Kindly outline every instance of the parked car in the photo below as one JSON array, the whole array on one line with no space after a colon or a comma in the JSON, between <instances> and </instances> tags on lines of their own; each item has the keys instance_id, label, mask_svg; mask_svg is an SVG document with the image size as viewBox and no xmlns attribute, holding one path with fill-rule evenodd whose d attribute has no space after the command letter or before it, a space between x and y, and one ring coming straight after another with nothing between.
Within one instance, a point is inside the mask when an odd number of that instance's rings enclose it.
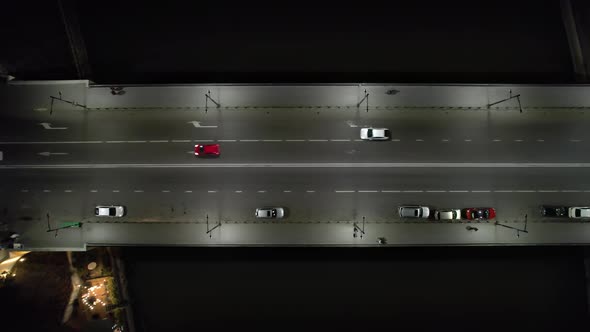
<instances>
[{"instance_id":1,"label":"parked car","mask_svg":"<svg viewBox=\"0 0 590 332\"><path fill-rule=\"evenodd\" d=\"M568 216L571 218L577 219L584 218L590 218L590 207L570 207L568 211Z\"/></svg>"},{"instance_id":2,"label":"parked car","mask_svg":"<svg viewBox=\"0 0 590 332\"><path fill-rule=\"evenodd\" d=\"M400 206L398 209L399 216L402 218L423 218L425 219L430 217L430 211L429 207L423 206Z\"/></svg>"},{"instance_id":3,"label":"parked car","mask_svg":"<svg viewBox=\"0 0 590 332\"><path fill-rule=\"evenodd\" d=\"M96 206L95 209L95 216L100 217L123 217L125 214L126 210L124 206L119 206L112 205L108 206Z\"/></svg>"},{"instance_id":4,"label":"parked car","mask_svg":"<svg viewBox=\"0 0 590 332\"><path fill-rule=\"evenodd\" d=\"M262 208L257 208L255 214L256 218L268 218L279 219L284 218L285 214L285 212L284 208L280 207L264 207Z\"/></svg>"},{"instance_id":5,"label":"parked car","mask_svg":"<svg viewBox=\"0 0 590 332\"><path fill-rule=\"evenodd\" d=\"M436 210L434 216L435 220L460 220L461 218L461 213L460 209L444 209L440 210Z\"/></svg>"},{"instance_id":6,"label":"parked car","mask_svg":"<svg viewBox=\"0 0 590 332\"><path fill-rule=\"evenodd\" d=\"M562 206L554 206L544 205L540 207L540 212L543 217L560 217L567 218L568 216L568 207Z\"/></svg>"},{"instance_id":7,"label":"parked car","mask_svg":"<svg viewBox=\"0 0 590 332\"><path fill-rule=\"evenodd\" d=\"M389 129L385 128L362 128L360 131L360 138L364 140L388 140L390 137L390 133Z\"/></svg>"},{"instance_id":8,"label":"parked car","mask_svg":"<svg viewBox=\"0 0 590 332\"><path fill-rule=\"evenodd\" d=\"M495 210L492 208L466 208L465 211L466 219L471 220L485 220L494 219L496 215Z\"/></svg>"},{"instance_id":9,"label":"parked car","mask_svg":"<svg viewBox=\"0 0 590 332\"><path fill-rule=\"evenodd\" d=\"M219 144L197 144L196 146L195 144L194 152L195 156L203 157L207 156L211 156L215 157L220 155L220 151Z\"/></svg>"}]
</instances>

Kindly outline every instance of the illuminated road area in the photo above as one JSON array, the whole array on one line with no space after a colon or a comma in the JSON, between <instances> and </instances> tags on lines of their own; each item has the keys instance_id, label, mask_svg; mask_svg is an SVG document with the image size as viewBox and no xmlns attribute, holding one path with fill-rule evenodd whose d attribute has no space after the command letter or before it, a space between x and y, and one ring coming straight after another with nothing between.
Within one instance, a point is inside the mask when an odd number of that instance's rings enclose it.
<instances>
[{"instance_id":1,"label":"illuminated road area","mask_svg":"<svg viewBox=\"0 0 590 332\"><path fill-rule=\"evenodd\" d=\"M21 111L2 109L0 125L1 218L20 234L22 243L29 249L82 248L86 245L376 245L380 237L389 245L456 245L589 243L590 222L583 220L541 218L539 211L540 204L590 206L590 131L587 111L567 109L519 112L502 110L447 111L412 109L385 110L285 109L190 110L78 111ZM494 207L498 213L495 220L469 223L465 221L401 220L396 213L398 205L422 204L434 208ZM389 127L393 139L383 142L368 142L359 140L360 127ZM286 207L286 219L264 222L254 217L255 208L266 206ZM128 212L124 218L98 218L93 215L95 205L126 205ZM221 157L197 159L192 152L195 143L220 143ZM82 222L82 227L46 232L71 222Z\"/></svg>"}]
</instances>

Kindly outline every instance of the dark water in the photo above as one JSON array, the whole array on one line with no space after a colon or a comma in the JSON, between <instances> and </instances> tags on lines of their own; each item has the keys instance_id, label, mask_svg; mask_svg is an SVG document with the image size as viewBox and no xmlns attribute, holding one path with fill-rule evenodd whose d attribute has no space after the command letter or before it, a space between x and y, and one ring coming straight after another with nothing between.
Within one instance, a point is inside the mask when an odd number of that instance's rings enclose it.
<instances>
[{"instance_id":1,"label":"dark water","mask_svg":"<svg viewBox=\"0 0 590 332\"><path fill-rule=\"evenodd\" d=\"M587 331L588 327L585 279L581 248L376 248L370 249L314 248L125 248L129 278L134 299L138 331L243 330L253 326L273 327L280 331L301 328L305 330L364 330L377 328L388 330L443 330L464 329L476 331L523 329L527 331Z\"/></svg>"},{"instance_id":2,"label":"dark water","mask_svg":"<svg viewBox=\"0 0 590 332\"><path fill-rule=\"evenodd\" d=\"M414 1L369 1L346 2L301 0L296 2L272 1L171 1L150 3L145 1L100 2L92 1L77 2L63 0L77 11L95 82L157 83L210 82L502 82L560 83L572 81L572 66L558 0ZM5 13L2 24L4 51L0 58L18 78L75 78L75 70L56 1L23 1L4 3Z\"/></svg>"}]
</instances>

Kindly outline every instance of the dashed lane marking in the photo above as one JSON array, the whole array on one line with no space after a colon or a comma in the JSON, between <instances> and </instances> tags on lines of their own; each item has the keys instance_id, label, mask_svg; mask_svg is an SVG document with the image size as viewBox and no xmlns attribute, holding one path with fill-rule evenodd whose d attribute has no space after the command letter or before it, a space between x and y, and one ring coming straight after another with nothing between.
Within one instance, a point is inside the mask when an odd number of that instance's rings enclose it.
<instances>
[{"instance_id":1,"label":"dashed lane marking","mask_svg":"<svg viewBox=\"0 0 590 332\"><path fill-rule=\"evenodd\" d=\"M29 192L29 190L25 189L23 189L20 191L24 193Z\"/></svg>"},{"instance_id":2,"label":"dashed lane marking","mask_svg":"<svg viewBox=\"0 0 590 332\"><path fill-rule=\"evenodd\" d=\"M568 141L573 142L580 142L583 140L575 139L571 139Z\"/></svg>"},{"instance_id":3,"label":"dashed lane marking","mask_svg":"<svg viewBox=\"0 0 590 332\"><path fill-rule=\"evenodd\" d=\"M336 193L353 193L356 191L352 190L335 190Z\"/></svg>"},{"instance_id":4,"label":"dashed lane marking","mask_svg":"<svg viewBox=\"0 0 590 332\"><path fill-rule=\"evenodd\" d=\"M400 142L401 140L402 139L398 139L396 138L391 140L394 142Z\"/></svg>"},{"instance_id":5,"label":"dashed lane marking","mask_svg":"<svg viewBox=\"0 0 590 332\"><path fill-rule=\"evenodd\" d=\"M325 139L310 139L307 141L312 142L326 142L329 140Z\"/></svg>"},{"instance_id":6,"label":"dashed lane marking","mask_svg":"<svg viewBox=\"0 0 590 332\"><path fill-rule=\"evenodd\" d=\"M90 192L95 193L99 192L97 191L99 190L93 189L91 190L90 191Z\"/></svg>"},{"instance_id":7,"label":"dashed lane marking","mask_svg":"<svg viewBox=\"0 0 590 332\"><path fill-rule=\"evenodd\" d=\"M215 190L208 190L208 193L217 193L217 191Z\"/></svg>"},{"instance_id":8,"label":"dashed lane marking","mask_svg":"<svg viewBox=\"0 0 590 332\"><path fill-rule=\"evenodd\" d=\"M192 141L190 140L171 140L171 142L176 143L188 143Z\"/></svg>"},{"instance_id":9,"label":"dashed lane marking","mask_svg":"<svg viewBox=\"0 0 590 332\"><path fill-rule=\"evenodd\" d=\"M557 190L538 190L538 192L547 193L554 193L559 191Z\"/></svg>"},{"instance_id":10,"label":"dashed lane marking","mask_svg":"<svg viewBox=\"0 0 590 332\"><path fill-rule=\"evenodd\" d=\"M489 190L473 190L470 192L477 193L487 193L491 191Z\"/></svg>"},{"instance_id":11,"label":"dashed lane marking","mask_svg":"<svg viewBox=\"0 0 590 332\"><path fill-rule=\"evenodd\" d=\"M496 142L500 142L503 140L499 139L494 139L491 141Z\"/></svg>"},{"instance_id":12,"label":"dashed lane marking","mask_svg":"<svg viewBox=\"0 0 590 332\"><path fill-rule=\"evenodd\" d=\"M515 192L521 193L525 193L536 192L536 190L516 190Z\"/></svg>"},{"instance_id":13,"label":"dashed lane marking","mask_svg":"<svg viewBox=\"0 0 590 332\"><path fill-rule=\"evenodd\" d=\"M151 140L148 142L153 143L166 143L170 141L166 140Z\"/></svg>"},{"instance_id":14,"label":"dashed lane marking","mask_svg":"<svg viewBox=\"0 0 590 332\"><path fill-rule=\"evenodd\" d=\"M162 190L163 193L170 193L170 190Z\"/></svg>"},{"instance_id":15,"label":"dashed lane marking","mask_svg":"<svg viewBox=\"0 0 590 332\"><path fill-rule=\"evenodd\" d=\"M257 193L266 193L266 191L264 190L261 190L257 191Z\"/></svg>"},{"instance_id":16,"label":"dashed lane marking","mask_svg":"<svg viewBox=\"0 0 590 332\"><path fill-rule=\"evenodd\" d=\"M240 190L236 190L235 193L242 193L242 191Z\"/></svg>"},{"instance_id":17,"label":"dashed lane marking","mask_svg":"<svg viewBox=\"0 0 590 332\"><path fill-rule=\"evenodd\" d=\"M581 192L581 190L561 190L561 192L571 193L576 192Z\"/></svg>"},{"instance_id":18,"label":"dashed lane marking","mask_svg":"<svg viewBox=\"0 0 590 332\"><path fill-rule=\"evenodd\" d=\"M450 193L464 193L469 192L468 190L449 190Z\"/></svg>"},{"instance_id":19,"label":"dashed lane marking","mask_svg":"<svg viewBox=\"0 0 590 332\"><path fill-rule=\"evenodd\" d=\"M382 193L398 193L402 191L399 190L381 190Z\"/></svg>"},{"instance_id":20,"label":"dashed lane marking","mask_svg":"<svg viewBox=\"0 0 590 332\"><path fill-rule=\"evenodd\" d=\"M119 193L119 190L112 190L113 193Z\"/></svg>"},{"instance_id":21,"label":"dashed lane marking","mask_svg":"<svg viewBox=\"0 0 590 332\"><path fill-rule=\"evenodd\" d=\"M348 142L352 140L348 139L330 139L330 141L337 142Z\"/></svg>"},{"instance_id":22,"label":"dashed lane marking","mask_svg":"<svg viewBox=\"0 0 590 332\"><path fill-rule=\"evenodd\" d=\"M72 190L67 189L69 190L64 190L64 192L69 193L73 192L72 191Z\"/></svg>"},{"instance_id":23,"label":"dashed lane marking","mask_svg":"<svg viewBox=\"0 0 590 332\"><path fill-rule=\"evenodd\" d=\"M291 193L291 190L283 190L284 193Z\"/></svg>"},{"instance_id":24,"label":"dashed lane marking","mask_svg":"<svg viewBox=\"0 0 590 332\"><path fill-rule=\"evenodd\" d=\"M281 142L284 140L278 139L266 139L268 140L263 140L263 142Z\"/></svg>"},{"instance_id":25,"label":"dashed lane marking","mask_svg":"<svg viewBox=\"0 0 590 332\"><path fill-rule=\"evenodd\" d=\"M306 140L302 139L288 139L284 141L288 142L303 142Z\"/></svg>"},{"instance_id":26,"label":"dashed lane marking","mask_svg":"<svg viewBox=\"0 0 590 332\"><path fill-rule=\"evenodd\" d=\"M142 193L145 191L141 190L134 190L135 193Z\"/></svg>"},{"instance_id":27,"label":"dashed lane marking","mask_svg":"<svg viewBox=\"0 0 590 332\"><path fill-rule=\"evenodd\" d=\"M259 142L259 140L257 139L241 139L240 142Z\"/></svg>"},{"instance_id":28,"label":"dashed lane marking","mask_svg":"<svg viewBox=\"0 0 590 332\"><path fill-rule=\"evenodd\" d=\"M424 140L422 139L417 139L414 141L419 142L424 142Z\"/></svg>"},{"instance_id":29,"label":"dashed lane marking","mask_svg":"<svg viewBox=\"0 0 590 332\"><path fill-rule=\"evenodd\" d=\"M44 193L48 193L52 191L50 190L44 189L46 190L43 190Z\"/></svg>"},{"instance_id":30,"label":"dashed lane marking","mask_svg":"<svg viewBox=\"0 0 590 332\"><path fill-rule=\"evenodd\" d=\"M426 190L426 192L431 193L442 193L447 191L445 190Z\"/></svg>"},{"instance_id":31,"label":"dashed lane marking","mask_svg":"<svg viewBox=\"0 0 590 332\"><path fill-rule=\"evenodd\" d=\"M407 193L419 193L424 191L422 190L405 190L402 192Z\"/></svg>"},{"instance_id":32,"label":"dashed lane marking","mask_svg":"<svg viewBox=\"0 0 590 332\"><path fill-rule=\"evenodd\" d=\"M126 143L126 141L106 141L106 143Z\"/></svg>"},{"instance_id":33,"label":"dashed lane marking","mask_svg":"<svg viewBox=\"0 0 590 332\"><path fill-rule=\"evenodd\" d=\"M218 142L235 142L238 140L232 139L222 139L218 140Z\"/></svg>"},{"instance_id":34,"label":"dashed lane marking","mask_svg":"<svg viewBox=\"0 0 590 332\"><path fill-rule=\"evenodd\" d=\"M465 142L470 142L473 140L469 139L464 139Z\"/></svg>"},{"instance_id":35,"label":"dashed lane marking","mask_svg":"<svg viewBox=\"0 0 590 332\"><path fill-rule=\"evenodd\" d=\"M146 141L138 140L134 141L125 141L128 143L146 143Z\"/></svg>"},{"instance_id":36,"label":"dashed lane marking","mask_svg":"<svg viewBox=\"0 0 590 332\"><path fill-rule=\"evenodd\" d=\"M310 193L315 193L315 190L308 190L305 192Z\"/></svg>"},{"instance_id":37,"label":"dashed lane marking","mask_svg":"<svg viewBox=\"0 0 590 332\"><path fill-rule=\"evenodd\" d=\"M380 191L376 190L360 190L357 192L362 193L376 193Z\"/></svg>"}]
</instances>

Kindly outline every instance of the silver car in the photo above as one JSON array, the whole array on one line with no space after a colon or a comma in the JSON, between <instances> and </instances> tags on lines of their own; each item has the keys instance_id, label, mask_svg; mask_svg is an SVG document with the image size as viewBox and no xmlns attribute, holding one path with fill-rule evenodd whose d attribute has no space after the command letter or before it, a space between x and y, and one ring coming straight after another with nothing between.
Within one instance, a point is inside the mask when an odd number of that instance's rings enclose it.
<instances>
[{"instance_id":1,"label":"silver car","mask_svg":"<svg viewBox=\"0 0 590 332\"><path fill-rule=\"evenodd\" d=\"M461 213L460 209L443 209L441 210L437 210L434 215L435 220L460 220L461 218Z\"/></svg>"},{"instance_id":2,"label":"silver car","mask_svg":"<svg viewBox=\"0 0 590 332\"><path fill-rule=\"evenodd\" d=\"M268 218L277 219L284 218L285 214L284 208L280 207L265 207L261 208L257 208L255 214L256 218Z\"/></svg>"},{"instance_id":3,"label":"silver car","mask_svg":"<svg viewBox=\"0 0 590 332\"><path fill-rule=\"evenodd\" d=\"M100 217L123 217L125 214L125 207L123 206L117 206L112 205L108 206L96 206L95 209L95 216Z\"/></svg>"},{"instance_id":4,"label":"silver car","mask_svg":"<svg viewBox=\"0 0 590 332\"><path fill-rule=\"evenodd\" d=\"M401 206L398 208L399 216L402 218L425 218L423 219L429 218L430 214L430 210L429 207L423 206Z\"/></svg>"},{"instance_id":5,"label":"silver car","mask_svg":"<svg viewBox=\"0 0 590 332\"><path fill-rule=\"evenodd\" d=\"M390 133L389 129L385 128L374 128L370 127L372 128L362 128L360 131L360 138L363 140L388 140L390 137Z\"/></svg>"},{"instance_id":6,"label":"silver car","mask_svg":"<svg viewBox=\"0 0 590 332\"><path fill-rule=\"evenodd\" d=\"M568 211L568 214L569 218L579 219L582 218L590 218L590 207L570 207Z\"/></svg>"}]
</instances>

